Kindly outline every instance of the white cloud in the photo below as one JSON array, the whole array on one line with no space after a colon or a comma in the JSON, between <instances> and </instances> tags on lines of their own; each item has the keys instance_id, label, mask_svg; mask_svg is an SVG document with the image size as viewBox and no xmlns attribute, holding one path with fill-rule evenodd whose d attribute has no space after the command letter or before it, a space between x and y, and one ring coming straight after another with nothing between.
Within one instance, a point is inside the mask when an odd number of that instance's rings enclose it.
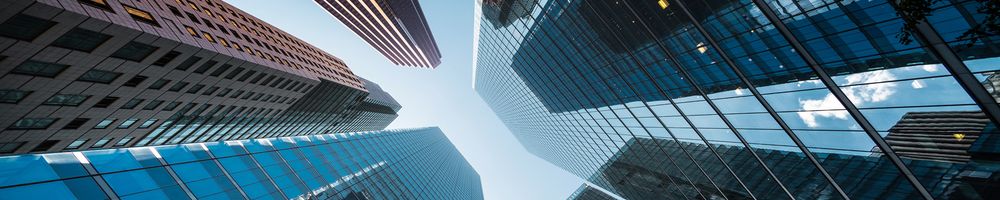
<instances>
[{"instance_id":1,"label":"white cloud","mask_svg":"<svg viewBox=\"0 0 1000 200\"><path fill-rule=\"evenodd\" d=\"M840 101L832 94L828 94L822 99L799 99L800 106L804 110L826 110L828 111L799 112L798 115L808 127L819 127L818 117L834 118L841 119L847 119L848 115ZM891 82L889 83L883 83L855 86L841 88L845 94L857 107L868 103L886 101L896 92L895 89L899 84ZM878 71L863 73L852 74L845 77L846 85L865 83L889 81L895 80L897 78L891 73L882 69L882 71ZM913 83L916 89L916 85L923 86L921 83Z\"/></svg>"}]
</instances>

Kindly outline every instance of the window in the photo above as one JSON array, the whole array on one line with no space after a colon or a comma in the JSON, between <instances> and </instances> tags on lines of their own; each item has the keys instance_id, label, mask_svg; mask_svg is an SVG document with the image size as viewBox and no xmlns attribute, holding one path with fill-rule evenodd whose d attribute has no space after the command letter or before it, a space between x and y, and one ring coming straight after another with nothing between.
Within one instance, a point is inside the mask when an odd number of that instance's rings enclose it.
<instances>
[{"instance_id":1,"label":"window","mask_svg":"<svg viewBox=\"0 0 1000 200\"><path fill-rule=\"evenodd\" d=\"M86 72L77 79L78 81L82 81L100 83L108 84L112 82L123 73L111 72L112 71L97 70L93 69Z\"/></svg>"},{"instance_id":2,"label":"window","mask_svg":"<svg viewBox=\"0 0 1000 200\"><path fill-rule=\"evenodd\" d=\"M188 90L187 89L186 93L194 94L196 93L205 87L205 85L201 84L197 84L193 86Z\"/></svg>"},{"instance_id":3,"label":"window","mask_svg":"<svg viewBox=\"0 0 1000 200\"><path fill-rule=\"evenodd\" d=\"M29 151L33 152L37 152L46 151L50 149L59 142L61 141L59 140L46 140L44 141Z\"/></svg>"},{"instance_id":4,"label":"window","mask_svg":"<svg viewBox=\"0 0 1000 200\"><path fill-rule=\"evenodd\" d=\"M168 91L177 92L181 90L189 84L188 82L178 82L169 89L168 90Z\"/></svg>"},{"instance_id":5,"label":"window","mask_svg":"<svg viewBox=\"0 0 1000 200\"><path fill-rule=\"evenodd\" d=\"M219 62L212 60L210 60L203 64L193 72L201 74L207 71L216 64Z\"/></svg>"},{"instance_id":6,"label":"window","mask_svg":"<svg viewBox=\"0 0 1000 200\"><path fill-rule=\"evenodd\" d=\"M202 59L201 57L193 56L189 58L176 67L175 69L179 70L184 71L188 69L196 63Z\"/></svg>"},{"instance_id":7,"label":"window","mask_svg":"<svg viewBox=\"0 0 1000 200\"><path fill-rule=\"evenodd\" d=\"M111 38L111 36L94 31L80 28L74 28L57 39L51 44L53 46L86 52L91 52L106 41Z\"/></svg>"},{"instance_id":8,"label":"window","mask_svg":"<svg viewBox=\"0 0 1000 200\"><path fill-rule=\"evenodd\" d=\"M27 41L31 41L57 23L55 22L23 14L17 14L6 21L0 24L0 36L3 36L15 39Z\"/></svg>"},{"instance_id":9,"label":"window","mask_svg":"<svg viewBox=\"0 0 1000 200\"><path fill-rule=\"evenodd\" d=\"M219 87L218 87L212 86L214 87L211 87L201 94L204 95L210 95L219 89Z\"/></svg>"},{"instance_id":10,"label":"window","mask_svg":"<svg viewBox=\"0 0 1000 200\"><path fill-rule=\"evenodd\" d=\"M148 12L140 9L125 5L121 5L125 8L126 11L134 20L150 24L158 27L160 26L158 22L154 19L152 15Z\"/></svg>"},{"instance_id":11,"label":"window","mask_svg":"<svg viewBox=\"0 0 1000 200\"><path fill-rule=\"evenodd\" d=\"M241 67L237 67L239 68L233 69L235 70L227 74L224 78L229 79L233 79L235 77L241 72L245 70L245 68Z\"/></svg>"},{"instance_id":12,"label":"window","mask_svg":"<svg viewBox=\"0 0 1000 200\"><path fill-rule=\"evenodd\" d=\"M79 128L80 127L84 124L90 120L90 118L78 118L74 119L65 125L62 129L70 130Z\"/></svg>"},{"instance_id":13,"label":"window","mask_svg":"<svg viewBox=\"0 0 1000 200\"><path fill-rule=\"evenodd\" d=\"M92 6L98 8L114 13L113 9L110 6L106 1L107 0L77 0L80 2L86 5Z\"/></svg>"},{"instance_id":14,"label":"window","mask_svg":"<svg viewBox=\"0 0 1000 200\"><path fill-rule=\"evenodd\" d=\"M144 101L145 101L145 99L141 99L135 98L125 103L121 108L122 109L132 109L136 107Z\"/></svg>"},{"instance_id":15,"label":"window","mask_svg":"<svg viewBox=\"0 0 1000 200\"><path fill-rule=\"evenodd\" d=\"M126 129L130 127L136 122L140 119L136 118L130 118L121 123L120 125L115 128L120 129Z\"/></svg>"},{"instance_id":16,"label":"window","mask_svg":"<svg viewBox=\"0 0 1000 200\"><path fill-rule=\"evenodd\" d=\"M78 106L84 101L89 98L89 95L67 94L58 94L54 95L44 102L43 101L43 105L66 106Z\"/></svg>"},{"instance_id":17,"label":"window","mask_svg":"<svg viewBox=\"0 0 1000 200\"><path fill-rule=\"evenodd\" d=\"M107 96L96 103L93 107L98 108L106 108L115 102L119 99L119 97Z\"/></svg>"},{"instance_id":18,"label":"window","mask_svg":"<svg viewBox=\"0 0 1000 200\"><path fill-rule=\"evenodd\" d=\"M64 70L70 66L68 65L37 61L32 60L28 60L19 65L11 71L11 73L27 75L39 76L46 77L54 77L61 73Z\"/></svg>"},{"instance_id":19,"label":"window","mask_svg":"<svg viewBox=\"0 0 1000 200\"><path fill-rule=\"evenodd\" d=\"M211 73L210 76L218 77L230 68L232 67L232 65L226 64L222 65L222 66Z\"/></svg>"},{"instance_id":20,"label":"window","mask_svg":"<svg viewBox=\"0 0 1000 200\"><path fill-rule=\"evenodd\" d=\"M162 88L167 84L171 82L171 80L161 79L159 79L148 87L148 89L150 89L157 90Z\"/></svg>"},{"instance_id":21,"label":"window","mask_svg":"<svg viewBox=\"0 0 1000 200\"><path fill-rule=\"evenodd\" d=\"M144 110L154 110L161 105L164 101L160 100L156 100L152 101L142 108Z\"/></svg>"},{"instance_id":22,"label":"window","mask_svg":"<svg viewBox=\"0 0 1000 200\"><path fill-rule=\"evenodd\" d=\"M189 34L190 35L196 38L200 38L200 37L195 29L189 26L184 25L185 29Z\"/></svg>"},{"instance_id":23,"label":"window","mask_svg":"<svg viewBox=\"0 0 1000 200\"><path fill-rule=\"evenodd\" d=\"M163 111L171 111L175 109L175 108L181 104L181 102L172 102L168 104L163 108Z\"/></svg>"},{"instance_id":24,"label":"window","mask_svg":"<svg viewBox=\"0 0 1000 200\"><path fill-rule=\"evenodd\" d=\"M159 66L164 66L170 62L171 61L177 58L181 53L176 51L171 51L166 54L152 63L152 65Z\"/></svg>"},{"instance_id":25,"label":"window","mask_svg":"<svg viewBox=\"0 0 1000 200\"><path fill-rule=\"evenodd\" d=\"M134 137L125 137L127 138L123 138L116 143L115 144L114 146L117 147L126 145L128 143L134 139Z\"/></svg>"},{"instance_id":26,"label":"window","mask_svg":"<svg viewBox=\"0 0 1000 200\"><path fill-rule=\"evenodd\" d=\"M214 42L216 42L212 36L212 35L208 33L203 31L202 33L205 39L209 41L210 42L216 43Z\"/></svg>"},{"instance_id":27,"label":"window","mask_svg":"<svg viewBox=\"0 0 1000 200\"><path fill-rule=\"evenodd\" d=\"M112 57L139 62L140 62L156 50L159 48L154 46L133 41L127 44L117 51L111 55Z\"/></svg>"},{"instance_id":28,"label":"window","mask_svg":"<svg viewBox=\"0 0 1000 200\"><path fill-rule=\"evenodd\" d=\"M92 145L91 148L100 148L107 144L109 141L115 139L113 138L105 138L100 140L99 140Z\"/></svg>"},{"instance_id":29,"label":"window","mask_svg":"<svg viewBox=\"0 0 1000 200\"><path fill-rule=\"evenodd\" d=\"M110 126L117 119L113 118L108 118L101 121L97 124L95 125L94 129L104 129Z\"/></svg>"},{"instance_id":30,"label":"window","mask_svg":"<svg viewBox=\"0 0 1000 200\"><path fill-rule=\"evenodd\" d=\"M142 129L148 128L150 127L157 122L157 119L149 119L145 121L137 128Z\"/></svg>"},{"instance_id":31,"label":"window","mask_svg":"<svg viewBox=\"0 0 1000 200\"><path fill-rule=\"evenodd\" d=\"M200 24L200 22L196 16L191 13L187 12L185 12L185 13L191 21L197 24Z\"/></svg>"},{"instance_id":32,"label":"window","mask_svg":"<svg viewBox=\"0 0 1000 200\"><path fill-rule=\"evenodd\" d=\"M244 81L248 79L250 77L256 73L257 72L252 70L250 71L249 71L243 75L238 79L236 80L239 81Z\"/></svg>"},{"instance_id":33,"label":"window","mask_svg":"<svg viewBox=\"0 0 1000 200\"><path fill-rule=\"evenodd\" d=\"M228 94L228 93L232 91L233 90L229 88L225 88L227 89L224 89L219 93L215 96L222 97Z\"/></svg>"},{"instance_id":34,"label":"window","mask_svg":"<svg viewBox=\"0 0 1000 200\"><path fill-rule=\"evenodd\" d=\"M53 123L59 119L57 118L23 118L13 123L8 129L11 130L22 130L41 129L45 129L49 127Z\"/></svg>"},{"instance_id":35,"label":"window","mask_svg":"<svg viewBox=\"0 0 1000 200\"><path fill-rule=\"evenodd\" d=\"M30 91L16 90L10 89L6 89L4 90L0 90L0 103L9 103L14 104L18 103L23 99L28 96L31 92Z\"/></svg>"},{"instance_id":36,"label":"window","mask_svg":"<svg viewBox=\"0 0 1000 200\"><path fill-rule=\"evenodd\" d=\"M234 94L229 97L231 98L236 98L245 92L246 91L240 90L234 93Z\"/></svg>"},{"instance_id":37,"label":"window","mask_svg":"<svg viewBox=\"0 0 1000 200\"><path fill-rule=\"evenodd\" d=\"M167 6L173 15L174 14L176 16L181 17L183 18L182 14L180 12L177 8L173 6L167 5Z\"/></svg>"},{"instance_id":38,"label":"window","mask_svg":"<svg viewBox=\"0 0 1000 200\"><path fill-rule=\"evenodd\" d=\"M132 87L134 87L140 84L149 77L138 75L137 75L135 76L124 83L123 86Z\"/></svg>"},{"instance_id":39,"label":"window","mask_svg":"<svg viewBox=\"0 0 1000 200\"><path fill-rule=\"evenodd\" d=\"M74 141L68 145L65 149L77 149L84 144L90 140L85 139L83 140L78 140Z\"/></svg>"},{"instance_id":40,"label":"window","mask_svg":"<svg viewBox=\"0 0 1000 200\"><path fill-rule=\"evenodd\" d=\"M254 92L251 92L247 93L240 98L242 99L247 99L256 93Z\"/></svg>"},{"instance_id":41,"label":"window","mask_svg":"<svg viewBox=\"0 0 1000 200\"><path fill-rule=\"evenodd\" d=\"M254 84L256 84L259 80L265 76L267 75L265 73L261 73L259 74L250 81L249 83Z\"/></svg>"}]
</instances>

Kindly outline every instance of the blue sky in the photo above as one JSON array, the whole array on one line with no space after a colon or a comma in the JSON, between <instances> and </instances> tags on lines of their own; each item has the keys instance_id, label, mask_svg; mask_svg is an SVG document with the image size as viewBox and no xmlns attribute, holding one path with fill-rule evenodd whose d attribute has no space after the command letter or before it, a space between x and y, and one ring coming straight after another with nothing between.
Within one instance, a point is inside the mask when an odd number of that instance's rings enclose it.
<instances>
[{"instance_id":1,"label":"blue sky","mask_svg":"<svg viewBox=\"0 0 1000 200\"><path fill-rule=\"evenodd\" d=\"M436 0L423 0L421 5L442 54L442 64L433 70L395 66L351 31L311 0L286 1L228 0L229 3L344 60L356 74L379 84L403 105L400 115L389 128L402 128L432 126L439 126L481 175L486 199L564 199L576 189L583 181L575 176L528 153L471 88L473 15L474 1Z\"/></svg>"}]
</instances>

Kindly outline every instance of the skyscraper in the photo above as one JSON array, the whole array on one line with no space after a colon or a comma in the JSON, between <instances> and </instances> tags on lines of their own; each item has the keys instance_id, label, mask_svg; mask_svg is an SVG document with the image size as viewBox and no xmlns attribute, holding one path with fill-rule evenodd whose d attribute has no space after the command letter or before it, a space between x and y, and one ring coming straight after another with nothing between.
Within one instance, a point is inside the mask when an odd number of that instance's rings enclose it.
<instances>
[{"instance_id":1,"label":"skyscraper","mask_svg":"<svg viewBox=\"0 0 1000 200\"><path fill-rule=\"evenodd\" d=\"M56 1L4 0L0 15L0 88L0 109L6 112L0 116L0 154L78 150L97 148L142 146L371 130L377 130L389 124L392 118L358 121L357 116L368 116L366 83L353 74L341 60L230 5L219 1L110 1L98 0Z\"/></svg>"},{"instance_id":2,"label":"skyscraper","mask_svg":"<svg viewBox=\"0 0 1000 200\"><path fill-rule=\"evenodd\" d=\"M433 36L428 26L418 0L369 0L365 1L343 0L314 0L318 4L396 65L433 68L440 64L441 55Z\"/></svg>"},{"instance_id":3,"label":"skyscraper","mask_svg":"<svg viewBox=\"0 0 1000 200\"><path fill-rule=\"evenodd\" d=\"M600 190L585 184L579 187L572 195L566 199L568 200L615 200L617 199Z\"/></svg>"},{"instance_id":4,"label":"skyscraper","mask_svg":"<svg viewBox=\"0 0 1000 200\"><path fill-rule=\"evenodd\" d=\"M474 88L530 152L626 199L692 198L816 199L931 198L941 199L996 198L1000 180L996 123L1000 117L1000 107L985 86L992 72L1000 70L997 38L986 38L973 44L959 36L986 16L976 11L982 5L972 1L947 2L934 7L930 17L913 32L911 43L903 43L897 38L904 25L890 1L826 1L712 0L676 1L525 0L479 2ZM967 163L912 157L912 144L899 143L897 123L908 113L983 113L974 120L977 133L963 132L970 141L936 140L942 146L968 146L957 155L970 155ZM953 137L953 133L910 137ZM503 13L531 13L523 16Z\"/></svg>"},{"instance_id":5,"label":"skyscraper","mask_svg":"<svg viewBox=\"0 0 1000 200\"><path fill-rule=\"evenodd\" d=\"M42 154L29 154L0 157L0 196L13 199L29 199L41 196L51 199L323 199L482 199L482 189L478 175L438 128L418 128L369 132L359 132L200 143Z\"/></svg>"}]
</instances>

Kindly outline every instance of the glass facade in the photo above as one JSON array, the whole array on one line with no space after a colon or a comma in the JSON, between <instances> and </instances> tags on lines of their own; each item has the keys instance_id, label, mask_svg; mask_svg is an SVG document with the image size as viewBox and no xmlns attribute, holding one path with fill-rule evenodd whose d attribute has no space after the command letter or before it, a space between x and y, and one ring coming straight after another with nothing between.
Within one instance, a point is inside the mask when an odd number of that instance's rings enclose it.
<instances>
[{"instance_id":1,"label":"glass facade","mask_svg":"<svg viewBox=\"0 0 1000 200\"><path fill-rule=\"evenodd\" d=\"M932 14L917 32L914 42L905 44L897 38L903 24L890 1L663 0L659 1L619 0L488 0L479 5L474 88L529 151L626 199L993 199L1000 195L1000 141L996 140L998 111L995 71L1000 70L1000 53L993 37L972 42L954 39L986 16L976 11L981 4L970 0L947 0L934 3Z\"/></svg>"},{"instance_id":2,"label":"glass facade","mask_svg":"<svg viewBox=\"0 0 1000 200\"><path fill-rule=\"evenodd\" d=\"M611 196L608 194L600 190L585 184L583 185L567 198L567 200L616 200L616 198Z\"/></svg>"},{"instance_id":3,"label":"glass facade","mask_svg":"<svg viewBox=\"0 0 1000 200\"><path fill-rule=\"evenodd\" d=\"M483 199L479 176L437 127L393 130L230 141L44 154L32 154L0 157L0 199L31 199L43 194L50 199L351 199Z\"/></svg>"}]
</instances>

